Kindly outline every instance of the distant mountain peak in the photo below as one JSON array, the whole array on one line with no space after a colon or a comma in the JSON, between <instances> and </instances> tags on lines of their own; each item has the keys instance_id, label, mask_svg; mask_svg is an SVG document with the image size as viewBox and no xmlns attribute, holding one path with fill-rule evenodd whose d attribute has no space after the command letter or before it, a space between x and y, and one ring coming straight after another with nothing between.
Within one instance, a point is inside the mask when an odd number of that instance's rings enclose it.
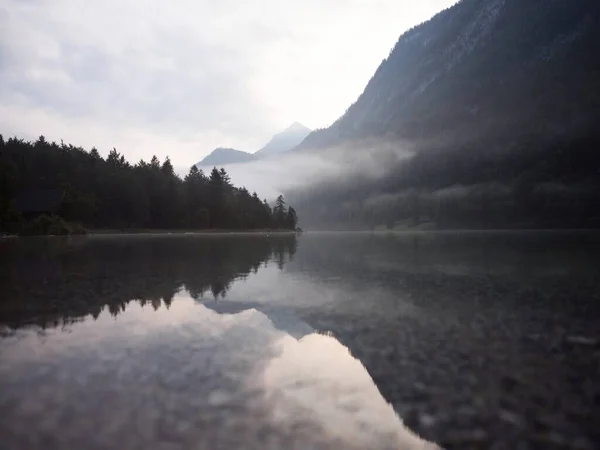
<instances>
[{"instance_id":1,"label":"distant mountain peak","mask_svg":"<svg viewBox=\"0 0 600 450\"><path fill-rule=\"evenodd\" d=\"M310 129L299 122L295 121L283 131L283 133L290 132L297 132L306 131L310 132L311 130Z\"/></svg>"},{"instance_id":2,"label":"distant mountain peak","mask_svg":"<svg viewBox=\"0 0 600 450\"><path fill-rule=\"evenodd\" d=\"M229 164L249 162L255 159L253 155L247 152L242 151L230 148L218 147L197 164L199 166L217 166Z\"/></svg>"},{"instance_id":3,"label":"distant mountain peak","mask_svg":"<svg viewBox=\"0 0 600 450\"><path fill-rule=\"evenodd\" d=\"M225 152L243 152L243 151L227 147L218 147L210 153L220 152L224 151Z\"/></svg>"},{"instance_id":4,"label":"distant mountain peak","mask_svg":"<svg viewBox=\"0 0 600 450\"><path fill-rule=\"evenodd\" d=\"M299 122L294 122L283 131L274 135L270 141L262 148L255 153L255 155L261 157L283 153L295 147L302 142L307 135L310 134L311 130Z\"/></svg>"},{"instance_id":5,"label":"distant mountain peak","mask_svg":"<svg viewBox=\"0 0 600 450\"><path fill-rule=\"evenodd\" d=\"M216 166L239 163L246 163L261 158L283 153L295 147L302 142L307 135L311 133L310 129L299 122L295 121L280 133L275 134L265 146L253 154L246 152L230 148L219 147L215 149L201 161L196 165L201 166Z\"/></svg>"}]
</instances>

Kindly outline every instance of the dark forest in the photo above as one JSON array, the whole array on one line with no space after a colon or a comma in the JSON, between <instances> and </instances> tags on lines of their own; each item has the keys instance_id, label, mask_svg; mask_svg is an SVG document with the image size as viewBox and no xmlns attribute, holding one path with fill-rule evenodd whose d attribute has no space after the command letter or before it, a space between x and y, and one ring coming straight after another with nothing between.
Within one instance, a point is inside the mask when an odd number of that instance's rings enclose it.
<instances>
[{"instance_id":1,"label":"dark forest","mask_svg":"<svg viewBox=\"0 0 600 450\"><path fill-rule=\"evenodd\" d=\"M213 168L209 175L193 165L183 180L177 175L168 157L162 162L155 156L148 162L142 160L132 165L114 148L104 159L94 147L90 151L63 143L48 142L42 135L36 142L28 142L18 138L11 138L6 141L0 136L0 232L28 234L68 234L84 232L84 228L125 230L154 229L164 230L173 229L204 230L209 229L243 230L266 229L297 229L298 220L294 208L287 206L282 196L277 199L273 208L267 202L245 188L234 186L226 170Z\"/></svg>"}]
</instances>

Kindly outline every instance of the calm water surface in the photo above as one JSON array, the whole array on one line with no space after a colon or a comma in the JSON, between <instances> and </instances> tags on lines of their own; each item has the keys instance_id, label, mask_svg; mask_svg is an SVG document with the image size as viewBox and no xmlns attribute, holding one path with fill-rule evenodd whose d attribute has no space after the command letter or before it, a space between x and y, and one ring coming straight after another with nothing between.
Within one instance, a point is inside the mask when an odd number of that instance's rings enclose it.
<instances>
[{"instance_id":1,"label":"calm water surface","mask_svg":"<svg viewBox=\"0 0 600 450\"><path fill-rule=\"evenodd\" d=\"M317 449L510 448L597 448L600 418L600 233L472 232L394 234L346 233L308 233L301 236L279 235L96 236L76 239L43 238L0 241L0 448L13 449L90 448Z\"/></svg>"}]
</instances>

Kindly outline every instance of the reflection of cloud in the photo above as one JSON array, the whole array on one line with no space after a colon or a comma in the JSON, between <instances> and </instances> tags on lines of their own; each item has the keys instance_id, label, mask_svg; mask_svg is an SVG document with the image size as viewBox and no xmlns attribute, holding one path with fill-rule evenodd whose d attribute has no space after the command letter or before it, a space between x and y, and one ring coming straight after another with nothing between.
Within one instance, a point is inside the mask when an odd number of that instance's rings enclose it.
<instances>
[{"instance_id":1,"label":"reflection of cloud","mask_svg":"<svg viewBox=\"0 0 600 450\"><path fill-rule=\"evenodd\" d=\"M314 331L309 325L297 319L293 313L284 309L258 303L239 302L223 300L219 301L213 300L209 300L202 303L205 307L220 314L229 314L234 315L248 310L257 311L268 317L277 330L283 331L297 339L301 339L305 335L310 334Z\"/></svg>"},{"instance_id":2,"label":"reflection of cloud","mask_svg":"<svg viewBox=\"0 0 600 450\"><path fill-rule=\"evenodd\" d=\"M364 367L335 338L312 333L298 340L280 329L263 313L251 308L234 314L219 314L180 294L168 309L153 310L132 301L115 320L106 310L94 321L72 324L67 333L54 330L39 334L34 330L21 329L11 336L0 340L0 412L5 428L11 430L7 448L44 448L48 439L59 439L61 448L91 447L94 439L101 437L102 447L155 448L167 434L174 442L188 443L185 448L263 448L264 442L247 442L265 431L272 448L289 448L288 443L293 442L296 448L427 448L426 443L407 430L380 393Z\"/></svg>"},{"instance_id":3,"label":"reflection of cloud","mask_svg":"<svg viewBox=\"0 0 600 450\"><path fill-rule=\"evenodd\" d=\"M313 333L297 340L288 335L277 341L281 353L269 362L265 370L265 383L272 402L276 419L284 423L298 419L315 420L322 425L332 440L343 442L347 446L358 448L433 449L438 447L421 439L405 427L390 404L385 401L362 363L351 355L348 349L332 336Z\"/></svg>"},{"instance_id":4,"label":"reflection of cloud","mask_svg":"<svg viewBox=\"0 0 600 450\"><path fill-rule=\"evenodd\" d=\"M241 314L246 320L250 317L269 317L270 325L263 330L273 336L274 356L268 360L264 369L264 389L274 420L283 426L300 422L316 422L324 431L326 441L342 442L345 447L355 448L434 449L439 447L421 439L405 427L391 405L384 399L362 363L351 355L349 349L332 336L315 333L301 333L299 339L294 331L310 328L290 313L285 314L280 310L263 306L259 312L249 304L233 302L211 302L205 303L206 307L223 314L230 320Z\"/></svg>"}]
</instances>

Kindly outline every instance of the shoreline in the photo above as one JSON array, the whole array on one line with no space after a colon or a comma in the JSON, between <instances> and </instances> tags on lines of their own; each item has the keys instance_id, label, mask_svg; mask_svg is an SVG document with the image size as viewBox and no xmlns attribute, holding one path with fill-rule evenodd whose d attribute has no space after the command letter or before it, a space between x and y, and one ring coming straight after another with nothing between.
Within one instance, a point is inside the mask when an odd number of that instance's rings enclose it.
<instances>
[{"instance_id":1,"label":"shoreline","mask_svg":"<svg viewBox=\"0 0 600 450\"><path fill-rule=\"evenodd\" d=\"M129 230L105 229L91 229L85 234L61 235L46 234L34 235L0 234L0 240L20 238L45 237L72 237L77 236L81 237L100 236L190 236L213 235L242 235L301 234L310 232L312 234L371 234L382 235L387 234L391 235L398 234L438 234L473 233L561 233L599 233L600 229L596 228L526 228L470 229L408 229L386 230L326 230L322 229L295 231L284 229L258 229L246 230L224 229L194 230L133 229Z\"/></svg>"},{"instance_id":2,"label":"shoreline","mask_svg":"<svg viewBox=\"0 0 600 450\"><path fill-rule=\"evenodd\" d=\"M58 237L60 238L114 236L191 236L214 235L267 235L275 234L279 235L288 234L299 234L303 231L283 230L272 230L268 229L262 230L229 230L225 229L213 230L155 230L151 229L133 230L113 230L93 229L84 234L59 235L49 234L28 235L8 234L0 235L0 240L9 239L36 238Z\"/></svg>"},{"instance_id":3,"label":"shoreline","mask_svg":"<svg viewBox=\"0 0 600 450\"><path fill-rule=\"evenodd\" d=\"M207 229L203 230L183 229L168 229L164 230L160 229L133 229L129 230L107 229L89 229L87 234L88 236L95 235L154 235L158 234L163 235L186 235L215 234L247 234L294 233L298 233L298 231L283 229L251 229L247 230L225 229Z\"/></svg>"}]
</instances>

